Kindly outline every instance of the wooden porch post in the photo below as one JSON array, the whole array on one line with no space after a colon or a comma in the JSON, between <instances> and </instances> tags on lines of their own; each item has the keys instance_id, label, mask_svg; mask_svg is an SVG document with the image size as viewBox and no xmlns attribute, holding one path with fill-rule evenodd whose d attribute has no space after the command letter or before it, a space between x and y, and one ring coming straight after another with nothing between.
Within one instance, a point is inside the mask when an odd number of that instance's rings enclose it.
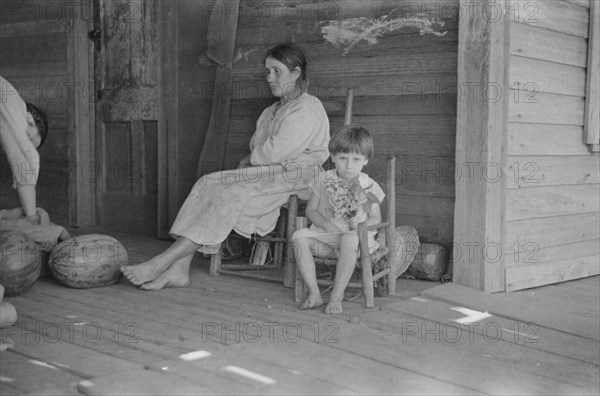
<instances>
[{"instance_id":1,"label":"wooden porch post","mask_svg":"<svg viewBox=\"0 0 600 396\"><path fill-rule=\"evenodd\" d=\"M159 25L159 98L160 98L158 132L158 181L157 234L160 239L169 239L168 230L178 211L179 193L179 184L177 174L178 165L179 141L179 111L178 36L177 30L178 12L178 4L174 1L160 1L158 5Z\"/></svg>"},{"instance_id":2,"label":"wooden porch post","mask_svg":"<svg viewBox=\"0 0 600 396\"><path fill-rule=\"evenodd\" d=\"M458 60L458 80L456 162L457 173L454 230L454 259L453 282L487 292L505 291L504 265L501 251L505 213L505 179L504 170L508 111L509 25L509 6L505 0L486 0L479 2L461 0L460 5Z\"/></svg>"},{"instance_id":3,"label":"wooden porch post","mask_svg":"<svg viewBox=\"0 0 600 396\"><path fill-rule=\"evenodd\" d=\"M68 70L71 81L68 88L71 101L69 105L68 148L69 174L68 173L69 219L69 225L79 227L92 227L96 225L96 201L95 180L97 163L95 165L95 139L93 86L90 85L93 80L93 43L88 37L88 33L92 28L92 0L80 0L75 8L68 26L67 38L68 42L67 50Z\"/></svg>"}]
</instances>

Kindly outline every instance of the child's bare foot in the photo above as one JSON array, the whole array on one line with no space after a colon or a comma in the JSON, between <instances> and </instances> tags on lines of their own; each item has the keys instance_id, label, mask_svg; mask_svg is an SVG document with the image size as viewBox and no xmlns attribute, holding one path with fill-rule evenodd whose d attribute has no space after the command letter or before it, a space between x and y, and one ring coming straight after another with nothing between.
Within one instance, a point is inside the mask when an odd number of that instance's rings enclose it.
<instances>
[{"instance_id":1,"label":"child's bare foot","mask_svg":"<svg viewBox=\"0 0 600 396\"><path fill-rule=\"evenodd\" d=\"M179 270L178 266L171 266L171 267L151 281L146 283L143 283L140 287L140 289L148 291L153 291L160 290L164 288L181 287L188 287L190 284L190 280L187 271L183 271Z\"/></svg>"},{"instance_id":2,"label":"child's bare foot","mask_svg":"<svg viewBox=\"0 0 600 396\"><path fill-rule=\"evenodd\" d=\"M325 314L341 314L342 312L342 299L331 297L329 302L326 306L324 310Z\"/></svg>"},{"instance_id":3,"label":"child's bare foot","mask_svg":"<svg viewBox=\"0 0 600 396\"><path fill-rule=\"evenodd\" d=\"M304 310L316 308L321 306L325 303L324 302L320 294L320 293L316 294L309 294L307 298L302 304L300 307L301 310Z\"/></svg>"},{"instance_id":4,"label":"child's bare foot","mask_svg":"<svg viewBox=\"0 0 600 396\"><path fill-rule=\"evenodd\" d=\"M157 278L164 270L164 266L154 259L149 260L149 261L139 264L131 266L127 266L121 267L121 271L131 283L138 286L151 281Z\"/></svg>"}]
</instances>

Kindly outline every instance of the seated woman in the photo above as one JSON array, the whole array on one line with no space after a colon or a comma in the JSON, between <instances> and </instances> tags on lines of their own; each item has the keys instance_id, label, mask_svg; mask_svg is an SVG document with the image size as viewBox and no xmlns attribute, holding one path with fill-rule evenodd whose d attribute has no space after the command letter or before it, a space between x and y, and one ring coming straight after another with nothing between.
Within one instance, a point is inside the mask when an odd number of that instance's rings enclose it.
<instances>
[{"instance_id":1,"label":"seated woman","mask_svg":"<svg viewBox=\"0 0 600 396\"><path fill-rule=\"evenodd\" d=\"M250 141L250 153L240 161L238 169L212 173L198 180L180 210L170 232L176 240L168 249L146 262L133 266L123 267L122 271L131 282L145 290L157 290L167 287L185 287L189 285L189 266L195 252L216 253L219 245L234 229L238 234L248 237L255 233L265 235L274 229L281 205L286 202L291 194L297 194L304 199L308 199L308 183L322 171L321 165L328 159L329 123L327 115L320 101L307 93L307 63L303 50L292 44L283 44L266 51L265 63L267 78L272 94L281 99L264 110L258 119L255 132Z\"/></svg>"}]
</instances>

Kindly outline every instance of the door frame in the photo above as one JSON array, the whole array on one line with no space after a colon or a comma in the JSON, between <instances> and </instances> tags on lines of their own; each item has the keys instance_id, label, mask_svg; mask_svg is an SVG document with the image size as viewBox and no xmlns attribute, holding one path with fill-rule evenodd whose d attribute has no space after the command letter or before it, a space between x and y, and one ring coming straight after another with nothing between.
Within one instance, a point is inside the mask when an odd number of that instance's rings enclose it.
<instances>
[{"instance_id":1,"label":"door frame","mask_svg":"<svg viewBox=\"0 0 600 396\"><path fill-rule=\"evenodd\" d=\"M79 5L72 14L72 19L69 23L67 57L69 74L72 80L69 86L71 102L69 111L68 148L69 173L68 178L69 213L69 225L75 227L91 228L97 226L96 209L96 194L95 181L98 168L95 157L95 96L93 59L94 51L94 44L88 37L88 32L93 29L93 0L79 0Z\"/></svg>"},{"instance_id":2,"label":"door frame","mask_svg":"<svg viewBox=\"0 0 600 396\"><path fill-rule=\"evenodd\" d=\"M159 25L158 29L159 41L159 66L158 70L159 90L158 154L158 184L157 217L157 234L159 239L170 239L168 231L178 211L179 201L179 187L177 171L179 138L179 100L178 55L178 5L176 1L160 1L158 5Z\"/></svg>"}]
</instances>

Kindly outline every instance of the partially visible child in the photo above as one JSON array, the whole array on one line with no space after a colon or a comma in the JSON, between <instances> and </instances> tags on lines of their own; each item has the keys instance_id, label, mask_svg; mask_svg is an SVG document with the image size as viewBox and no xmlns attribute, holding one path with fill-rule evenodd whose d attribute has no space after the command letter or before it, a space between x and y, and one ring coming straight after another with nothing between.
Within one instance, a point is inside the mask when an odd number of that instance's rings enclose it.
<instances>
[{"instance_id":1,"label":"partially visible child","mask_svg":"<svg viewBox=\"0 0 600 396\"><path fill-rule=\"evenodd\" d=\"M361 170L375 153L370 133L365 128L349 124L338 131L329 142L329 149L335 169L321 173L310 185L311 193L306 210L306 215L312 223L311 227L297 230L292 238L295 245L294 254L300 274L308 288L308 296L299 309L308 309L318 307L324 304L317 282L314 257L329 258L334 257L338 258L334 283L329 302L325 308L325 313L332 314L342 313L342 303L344 292L357 263L359 243L357 225L366 221L368 226L381 222L380 204L385 195L379 185ZM369 245L372 252L379 247L375 241L375 231L369 231Z\"/></svg>"}]
</instances>

